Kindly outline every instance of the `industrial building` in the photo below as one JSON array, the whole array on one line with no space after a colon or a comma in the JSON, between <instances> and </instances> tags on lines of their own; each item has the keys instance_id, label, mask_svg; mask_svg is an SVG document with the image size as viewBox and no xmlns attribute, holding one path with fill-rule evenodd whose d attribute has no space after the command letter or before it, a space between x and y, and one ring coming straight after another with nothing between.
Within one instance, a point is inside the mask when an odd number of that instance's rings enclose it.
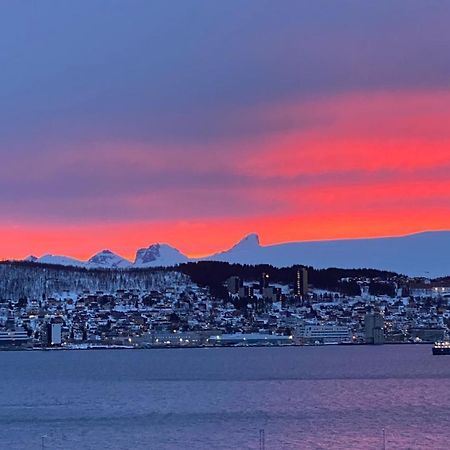
<instances>
[{"instance_id":1,"label":"industrial building","mask_svg":"<svg viewBox=\"0 0 450 450\"><path fill-rule=\"evenodd\" d=\"M366 343L369 344L379 345L384 343L384 318L379 312L372 313L366 314L364 322L365 340Z\"/></svg>"}]
</instances>

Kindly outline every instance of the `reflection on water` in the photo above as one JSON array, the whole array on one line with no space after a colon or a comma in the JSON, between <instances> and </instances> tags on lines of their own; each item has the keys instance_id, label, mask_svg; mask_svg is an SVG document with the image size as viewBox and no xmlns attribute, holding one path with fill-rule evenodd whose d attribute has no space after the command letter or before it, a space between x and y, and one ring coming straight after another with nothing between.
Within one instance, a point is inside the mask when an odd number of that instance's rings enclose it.
<instances>
[{"instance_id":1,"label":"reflection on water","mask_svg":"<svg viewBox=\"0 0 450 450\"><path fill-rule=\"evenodd\" d=\"M265 429L265 449L382 449L385 428L387 449L448 449L450 438L450 357L432 356L430 346L406 346L373 347L253 348L120 351L36 352L0 352L2 375L0 390L0 421L2 433L1 449L41 449L41 435L47 449L225 449L259 449L259 430Z\"/></svg>"}]
</instances>

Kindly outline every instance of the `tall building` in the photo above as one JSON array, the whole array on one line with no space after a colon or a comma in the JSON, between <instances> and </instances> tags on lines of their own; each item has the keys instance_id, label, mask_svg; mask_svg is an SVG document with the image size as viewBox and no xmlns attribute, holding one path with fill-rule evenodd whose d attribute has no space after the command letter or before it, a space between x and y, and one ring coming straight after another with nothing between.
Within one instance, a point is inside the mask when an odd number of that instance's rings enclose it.
<instances>
[{"instance_id":1,"label":"tall building","mask_svg":"<svg viewBox=\"0 0 450 450\"><path fill-rule=\"evenodd\" d=\"M235 294L239 293L239 289L241 288L243 284L241 280L238 276L231 276L233 277L229 277L226 281L226 285L227 289L230 294Z\"/></svg>"},{"instance_id":2,"label":"tall building","mask_svg":"<svg viewBox=\"0 0 450 450\"><path fill-rule=\"evenodd\" d=\"M252 298L254 295L253 287L249 286L241 286L239 290L239 297L242 298Z\"/></svg>"},{"instance_id":3,"label":"tall building","mask_svg":"<svg viewBox=\"0 0 450 450\"><path fill-rule=\"evenodd\" d=\"M381 314L376 312L366 314L364 321L365 335L365 342L368 344L372 344L379 345L384 343L384 318Z\"/></svg>"},{"instance_id":4,"label":"tall building","mask_svg":"<svg viewBox=\"0 0 450 450\"><path fill-rule=\"evenodd\" d=\"M265 288L269 287L269 274L263 272L261 276L260 285L260 291L262 295L263 293Z\"/></svg>"},{"instance_id":5,"label":"tall building","mask_svg":"<svg viewBox=\"0 0 450 450\"><path fill-rule=\"evenodd\" d=\"M47 345L52 346L60 346L62 343L62 321L57 318L56 318L51 321L51 322L47 324L47 336L46 334L47 341Z\"/></svg>"},{"instance_id":6,"label":"tall building","mask_svg":"<svg viewBox=\"0 0 450 450\"><path fill-rule=\"evenodd\" d=\"M307 269L303 267L298 267L296 273L295 286L294 290L294 294L299 297L307 296L308 292L308 274Z\"/></svg>"}]
</instances>

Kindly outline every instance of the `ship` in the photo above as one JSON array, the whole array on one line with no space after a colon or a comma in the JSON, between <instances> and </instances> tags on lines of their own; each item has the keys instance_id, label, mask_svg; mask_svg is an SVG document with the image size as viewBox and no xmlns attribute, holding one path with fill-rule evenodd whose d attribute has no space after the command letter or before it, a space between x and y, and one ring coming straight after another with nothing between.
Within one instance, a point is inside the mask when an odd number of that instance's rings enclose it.
<instances>
[{"instance_id":1,"label":"ship","mask_svg":"<svg viewBox=\"0 0 450 450\"><path fill-rule=\"evenodd\" d=\"M432 350L433 355L450 355L450 341L439 341L434 343Z\"/></svg>"}]
</instances>

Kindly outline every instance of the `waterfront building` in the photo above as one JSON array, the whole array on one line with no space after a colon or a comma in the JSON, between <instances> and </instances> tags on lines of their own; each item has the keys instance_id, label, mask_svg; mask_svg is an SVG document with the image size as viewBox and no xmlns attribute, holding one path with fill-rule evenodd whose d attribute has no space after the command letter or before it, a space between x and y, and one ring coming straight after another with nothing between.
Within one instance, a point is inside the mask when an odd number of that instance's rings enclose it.
<instances>
[{"instance_id":1,"label":"waterfront building","mask_svg":"<svg viewBox=\"0 0 450 450\"><path fill-rule=\"evenodd\" d=\"M59 322L52 322L48 324L47 325L47 345L52 346L60 346L62 343L62 323L58 321Z\"/></svg>"},{"instance_id":2,"label":"waterfront building","mask_svg":"<svg viewBox=\"0 0 450 450\"><path fill-rule=\"evenodd\" d=\"M384 317L380 313L376 312L366 314L364 321L365 341L368 344L372 344L379 345L384 343Z\"/></svg>"},{"instance_id":3,"label":"waterfront building","mask_svg":"<svg viewBox=\"0 0 450 450\"><path fill-rule=\"evenodd\" d=\"M417 327L419 328L410 328L410 335L412 339L417 340L428 342L433 342L440 341L444 340L445 336L446 329L442 328Z\"/></svg>"},{"instance_id":4,"label":"waterfront building","mask_svg":"<svg viewBox=\"0 0 450 450\"><path fill-rule=\"evenodd\" d=\"M352 341L352 336L351 331L347 326L329 325L305 325L299 329L299 339L305 343L313 344L316 343L324 344L337 343L348 343Z\"/></svg>"},{"instance_id":5,"label":"waterfront building","mask_svg":"<svg viewBox=\"0 0 450 450\"><path fill-rule=\"evenodd\" d=\"M209 338L208 342L213 345L243 346L252 345L291 345L293 342L292 336L273 335L269 334L253 333L246 334L244 333L237 333L233 334L214 335Z\"/></svg>"},{"instance_id":6,"label":"waterfront building","mask_svg":"<svg viewBox=\"0 0 450 450\"><path fill-rule=\"evenodd\" d=\"M191 332L167 332L152 332L147 335L140 338L131 338L131 343L141 345L149 344L159 346L190 346L203 345L212 333L207 331Z\"/></svg>"},{"instance_id":7,"label":"waterfront building","mask_svg":"<svg viewBox=\"0 0 450 450\"><path fill-rule=\"evenodd\" d=\"M16 328L18 329L10 330L0 331L0 346L18 346L27 344L30 340L29 336L25 330L21 328Z\"/></svg>"}]
</instances>

